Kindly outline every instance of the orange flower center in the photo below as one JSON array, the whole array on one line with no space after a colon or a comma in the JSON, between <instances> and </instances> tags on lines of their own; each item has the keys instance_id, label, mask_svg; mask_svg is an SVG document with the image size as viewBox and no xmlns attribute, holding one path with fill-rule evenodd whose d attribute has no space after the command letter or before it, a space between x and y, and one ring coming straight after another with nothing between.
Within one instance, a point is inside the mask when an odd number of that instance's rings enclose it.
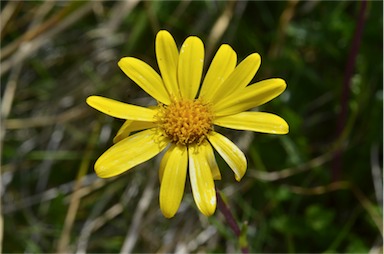
<instances>
[{"instance_id":1,"label":"orange flower center","mask_svg":"<svg viewBox=\"0 0 384 254\"><path fill-rule=\"evenodd\" d=\"M209 105L205 105L199 100L194 100L182 99L177 101L173 101L170 105L160 105L159 113L157 116L160 129L164 132L164 134L174 142L180 144L185 145L193 143L199 143L203 141L208 133L213 129L212 123L213 121L213 115Z\"/></svg>"}]
</instances>

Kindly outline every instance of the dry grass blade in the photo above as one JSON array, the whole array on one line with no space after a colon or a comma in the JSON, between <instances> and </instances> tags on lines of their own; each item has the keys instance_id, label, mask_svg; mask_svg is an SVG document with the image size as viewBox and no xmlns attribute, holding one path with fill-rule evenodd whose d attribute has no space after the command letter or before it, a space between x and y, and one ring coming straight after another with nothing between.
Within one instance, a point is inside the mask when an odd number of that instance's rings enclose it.
<instances>
[{"instance_id":1,"label":"dry grass blade","mask_svg":"<svg viewBox=\"0 0 384 254\"><path fill-rule=\"evenodd\" d=\"M40 203L44 203L52 200L56 198L61 195L65 195L70 194L73 192L76 181L72 181L74 182L69 182L53 188L48 189L41 193L36 195L30 196L24 199L22 199L16 202L8 203L4 203L3 213L6 214L12 213L32 206ZM83 182L84 186L77 190L79 198L83 198L84 196L88 195L94 191L99 189L104 186L108 181L96 178L96 176L92 174L93 175L88 175L84 177ZM65 198L65 202L70 202L69 198Z\"/></svg>"},{"instance_id":2,"label":"dry grass blade","mask_svg":"<svg viewBox=\"0 0 384 254\"><path fill-rule=\"evenodd\" d=\"M89 238L93 232L97 230L123 212L124 207L121 203L117 203L106 210L106 212L102 215L98 217L86 224L86 225L82 230L78 239L78 243L77 247L76 254L83 254L87 253L86 250L89 240Z\"/></svg>"},{"instance_id":3,"label":"dry grass blade","mask_svg":"<svg viewBox=\"0 0 384 254\"><path fill-rule=\"evenodd\" d=\"M10 44L2 48L2 55L0 56L0 60L6 58L16 51L23 43L32 41L32 40L41 35L52 29L55 30L65 17L72 14L72 12L84 3L78 3L74 2L62 9L45 22L37 26L33 27L17 39ZM52 3L46 2L44 2L50 4Z\"/></svg>"},{"instance_id":4,"label":"dry grass blade","mask_svg":"<svg viewBox=\"0 0 384 254\"><path fill-rule=\"evenodd\" d=\"M207 58L210 59L212 55L214 48L216 48L217 43L227 29L229 25L233 15L234 9L237 3L236 1L229 1L226 5L226 7L223 12L220 16L216 21L211 29L211 30L208 37L207 46L206 53L207 51Z\"/></svg>"},{"instance_id":5,"label":"dry grass blade","mask_svg":"<svg viewBox=\"0 0 384 254\"><path fill-rule=\"evenodd\" d=\"M2 58L9 56L11 56L2 62L2 67L0 71L0 76L9 71L12 67L17 65L44 45L52 38L80 19L92 10L93 2L74 2L61 12L60 15L54 17L42 25L30 31L25 35L11 44L2 49ZM11 55L14 51L16 54Z\"/></svg>"},{"instance_id":6,"label":"dry grass blade","mask_svg":"<svg viewBox=\"0 0 384 254\"><path fill-rule=\"evenodd\" d=\"M88 115L91 111L83 106L80 106L69 109L58 115L52 116L47 116L33 117L25 119L9 119L5 121L5 129L26 129L30 128L47 126L52 125L59 123L60 124L71 121L77 120Z\"/></svg>"},{"instance_id":7,"label":"dry grass blade","mask_svg":"<svg viewBox=\"0 0 384 254\"><path fill-rule=\"evenodd\" d=\"M383 206L383 177L382 173L383 171L381 167L380 169L380 160L379 156L380 156L379 148L377 144L374 144L371 148L371 155L370 160L371 164L372 180L375 191L376 199L378 204L382 206Z\"/></svg>"},{"instance_id":8,"label":"dry grass blade","mask_svg":"<svg viewBox=\"0 0 384 254\"><path fill-rule=\"evenodd\" d=\"M132 223L128 231L121 249L119 253L131 253L137 241L139 235L140 229L144 215L147 210L148 209L154 194L154 188L157 178L153 173L153 172L157 173L153 169L152 174L148 177L149 179L135 211L134 212Z\"/></svg>"},{"instance_id":9,"label":"dry grass blade","mask_svg":"<svg viewBox=\"0 0 384 254\"><path fill-rule=\"evenodd\" d=\"M271 172L260 171L255 169L254 170L250 169L250 175L255 178L260 180L267 181L275 181L283 179L312 169L323 164L332 159L333 152L329 152L327 153L312 159L311 160L296 167L288 168L277 171Z\"/></svg>"},{"instance_id":10,"label":"dry grass blade","mask_svg":"<svg viewBox=\"0 0 384 254\"><path fill-rule=\"evenodd\" d=\"M11 18L16 13L17 9L21 2L17 1L11 1L7 3L7 4L2 10L0 16L1 19L0 24L0 35L1 39L4 37L5 31L4 31L7 25L8 25ZM0 60L2 57L3 56L0 56Z\"/></svg>"},{"instance_id":11,"label":"dry grass blade","mask_svg":"<svg viewBox=\"0 0 384 254\"><path fill-rule=\"evenodd\" d=\"M299 1L297 0L291 0L287 2L287 6L285 9L282 13L279 20L279 25L275 42L272 45L268 54L271 58L276 58L279 54L282 48L283 47L287 29L289 24L294 16L297 5Z\"/></svg>"},{"instance_id":12,"label":"dry grass blade","mask_svg":"<svg viewBox=\"0 0 384 254\"><path fill-rule=\"evenodd\" d=\"M86 150L85 154L80 165L76 179L75 185L73 187L73 194L72 194L67 214L65 220L63 230L60 237L58 244L57 251L59 253L70 252L69 248L68 250L69 245L71 230L80 204L81 196L78 191L82 184L84 176L85 176L90 164L91 158L97 138L99 134L100 130L100 124L95 124L92 131Z\"/></svg>"}]
</instances>

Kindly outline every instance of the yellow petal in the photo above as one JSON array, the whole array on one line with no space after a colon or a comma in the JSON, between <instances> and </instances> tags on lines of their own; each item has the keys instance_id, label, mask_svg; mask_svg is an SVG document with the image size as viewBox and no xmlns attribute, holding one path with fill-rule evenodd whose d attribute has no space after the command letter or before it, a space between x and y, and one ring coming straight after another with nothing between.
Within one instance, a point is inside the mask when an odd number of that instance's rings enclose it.
<instances>
[{"instance_id":1,"label":"yellow petal","mask_svg":"<svg viewBox=\"0 0 384 254\"><path fill-rule=\"evenodd\" d=\"M116 143L120 141L129 136L131 132L147 129L152 128L156 126L156 124L152 122L138 121L126 120L117 133L113 140L114 143Z\"/></svg>"},{"instance_id":2,"label":"yellow petal","mask_svg":"<svg viewBox=\"0 0 384 254\"><path fill-rule=\"evenodd\" d=\"M164 138L154 129L149 129L135 134L117 143L110 148L99 157L95 164L95 170L97 175L102 178L112 177L120 174L150 159L159 153L168 145L169 141L168 139Z\"/></svg>"},{"instance_id":3,"label":"yellow petal","mask_svg":"<svg viewBox=\"0 0 384 254\"><path fill-rule=\"evenodd\" d=\"M259 54L255 53L250 55L242 61L228 77L219 88L216 93L214 99L214 103L221 101L228 95L230 95L234 92L242 89L248 85L255 75L261 63L261 59Z\"/></svg>"},{"instance_id":4,"label":"yellow petal","mask_svg":"<svg viewBox=\"0 0 384 254\"><path fill-rule=\"evenodd\" d=\"M117 118L130 120L145 121L152 122L157 111L157 110L142 107L128 104L107 98L99 96L89 96L86 101L88 105L106 114Z\"/></svg>"},{"instance_id":5,"label":"yellow petal","mask_svg":"<svg viewBox=\"0 0 384 254\"><path fill-rule=\"evenodd\" d=\"M168 105L170 104L170 98L166 90L162 80L159 74L150 66L144 62L138 59L130 57L123 57L118 63L119 66L125 74L144 90L146 92L151 96L156 99L156 100Z\"/></svg>"},{"instance_id":6,"label":"yellow petal","mask_svg":"<svg viewBox=\"0 0 384 254\"><path fill-rule=\"evenodd\" d=\"M262 112L242 112L237 114L221 117L219 117L214 120L214 124L224 127L240 130L246 130L265 133L278 134L287 134L289 129L288 125L284 119L276 115L268 113Z\"/></svg>"},{"instance_id":7,"label":"yellow petal","mask_svg":"<svg viewBox=\"0 0 384 254\"><path fill-rule=\"evenodd\" d=\"M182 145L174 145L170 147L168 155L161 182L159 200L160 198L160 208L163 214L166 218L170 218L174 216L178 209L180 205L184 192L186 177L187 170L188 156L187 147Z\"/></svg>"},{"instance_id":8,"label":"yellow petal","mask_svg":"<svg viewBox=\"0 0 384 254\"><path fill-rule=\"evenodd\" d=\"M256 107L261 105L273 99L282 93L286 89L286 84L284 80L279 78L274 78L258 82L233 93L232 95L228 95L225 99L213 105L213 108L216 116L222 116L234 114Z\"/></svg>"},{"instance_id":9,"label":"yellow petal","mask_svg":"<svg viewBox=\"0 0 384 254\"><path fill-rule=\"evenodd\" d=\"M216 132L211 132L208 136L209 141L220 155L226 162L228 164L235 174L236 181L240 181L244 175L246 171L247 166L247 162L245 156L241 150L232 142L224 136Z\"/></svg>"},{"instance_id":10,"label":"yellow petal","mask_svg":"<svg viewBox=\"0 0 384 254\"><path fill-rule=\"evenodd\" d=\"M204 146L207 149L203 149L206 153L206 157L210 168L212 173L213 179L216 180L221 180L221 174L218 166L216 160L212 147L208 142L208 145Z\"/></svg>"},{"instance_id":11,"label":"yellow petal","mask_svg":"<svg viewBox=\"0 0 384 254\"><path fill-rule=\"evenodd\" d=\"M178 78L180 91L183 98L194 99L198 90L200 85L203 67L204 61L204 47L203 43L199 38L194 36L189 36L185 41L180 49L180 53L178 65Z\"/></svg>"},{"instance_id":12,"label":"yellow petal","mask_svg":"<svg viewBox=\"0 0 384 254\"><path fill-rule=\"evenodd\" d=\"M160 163L159 168L159 181L161 184L162 180L162 179L166 165L171 151L172 150L168 149L163 156Z\"/></svg>"},{"instance_id":13,"label":"yellow petal","mask_svg":"<svg viewBox=\"0 0 384 254\"><path fill-rule=\"evenodd\" d=\"M199 97L204 99L204 101L211 101L214 97L218 88L219 88L228 76L232 73L236 66L237 60L237 56L235 51L228 45L224 44L219 49L214 57L207 73L204 79L203 85L202 85Z\"/></svg>"},{"instance_id":14,"label":"yellow petal","mask_svg":"<svg viewBox=\"0 0 384 254\"><path fill-rule=\"evenodd\" d=\"M180 98L180 92L178 87L177 78L177 70L178 60L179 56L177 47L175 42L172 36L167 30L162 30L157 33L156 39L156 55L159 68L166 88L169 94L173 97Z\"/></svg>"},{"instance_id":15,"label":"yellow petal","mask_svg":"<svg viewBox=\"0 0 384 254\"><path fill-rule=\"evenodd\" d=\"M206 140L201 145L193 144L188 147L189 163L189 172L192 189L193 196L196 204L198 208L204 215L208 216L212 215L215 211L216 207L216 194L212 174L206 157L206 153L205 149L209 145Z\"/></svg>"}]
</instances>

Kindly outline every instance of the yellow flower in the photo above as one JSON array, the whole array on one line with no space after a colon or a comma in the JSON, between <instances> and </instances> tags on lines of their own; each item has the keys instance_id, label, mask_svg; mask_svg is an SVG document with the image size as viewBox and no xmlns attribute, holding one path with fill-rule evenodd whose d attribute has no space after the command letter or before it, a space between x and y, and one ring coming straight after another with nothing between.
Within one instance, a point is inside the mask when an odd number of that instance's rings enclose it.
<instances>
[{"instance_id":1,"label":"yellow flower","mask_svg":"<svg viewBox=\"0 0 384 254\"><path fill-rule=\"evenodd\" d=\"M151 67L141 60L130 57L123 57L118 64L125 74L158 102L157 106L147 108L128 104L98 96L87 97L87 103L92 107L108 115L126 120L114 139L114 145L101 155L95 164L95 170L98 177L106 178L118 175L148 160L167 149L162 159L159 172L160 182L160 208L165 217L169 218L174 216L180 205L183 196L187 172L190 178L193 196L198 209L206 216L212 215L216 208L216 195L213 180L221 180L221 175L214 156L213 147L234 172L236 180L240 181L246 171L247 165L245 156L236 145L227 138L214 130L214 125L235 129L277 134L287 134L289 125L280 117L273 114L248 110L266 103L281 94L286 88L285 80L277 78L269 79L249 85L260 65L261 59L258 53L251 54L237 65L237 55L229 45L223 44L217 52L201 84L204 58L204 45L198 37L190 36L184 42L179 51L173 38L169 32L162 30L156 35L156 56L161 76Z\"/></svg>"}]
</instances>

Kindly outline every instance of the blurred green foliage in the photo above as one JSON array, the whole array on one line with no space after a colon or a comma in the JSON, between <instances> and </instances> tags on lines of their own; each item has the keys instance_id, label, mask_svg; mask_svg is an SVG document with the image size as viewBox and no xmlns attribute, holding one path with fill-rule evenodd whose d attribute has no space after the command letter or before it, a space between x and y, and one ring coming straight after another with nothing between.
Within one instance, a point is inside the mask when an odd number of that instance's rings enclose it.
<instances>
[{"instance_id":1,"label":"blurred green foliage","mask_svg":"<svg viewBox=\"0 0 384 254\"><path fill-rule=\"evenodd\" d=\"M2 213L4 221L3 252L119 252L127 239L133 242L131 252L236 252L240 250L237 240L218 210L213 217L206 218L199 214L192 199L188 181L182 205L178 214L171 221L162 217L158 204L158 186L157 176L158 160L152 160L119 177L105 181L97 178L93 171L93 163L112 143L112 139L122 122L104 115L86 106L85 97L96 94L139 105L155 103L118 69L117 62L123 56L138 57L157 69L154 51L155 34L161 29L168 29L180 45L187 36L196 35L203 39L207 50L206 69L219 44L228 43L236 50L239 60L256 51L262 56L262 65L253 81L282 76L288 84L287 90L278 98L259 109L281 115L290 124L290 133L285 136L257 134L246 136L245 132L233 131L227 132L235 141L241 143L248 159L249 168L243 180L238 184L227 165L218 157L223 180L215 183L225 196L240 225L246 224L249 250L257 253L315 252L382 253L382 233L383 59L383 1L368 1L365 13L365 24L346 100L342 98L347 77L346 71L362 1L235 1L129 1L16 1L2 2L1 13L2 172ZM149 206L141 210L140 203L145 192L151 193ZM345 121L340 120L343 102L347 107L347 117ZM338 133L337 126L341 121L343 129Z\"/></svg>"}]
</instances>

